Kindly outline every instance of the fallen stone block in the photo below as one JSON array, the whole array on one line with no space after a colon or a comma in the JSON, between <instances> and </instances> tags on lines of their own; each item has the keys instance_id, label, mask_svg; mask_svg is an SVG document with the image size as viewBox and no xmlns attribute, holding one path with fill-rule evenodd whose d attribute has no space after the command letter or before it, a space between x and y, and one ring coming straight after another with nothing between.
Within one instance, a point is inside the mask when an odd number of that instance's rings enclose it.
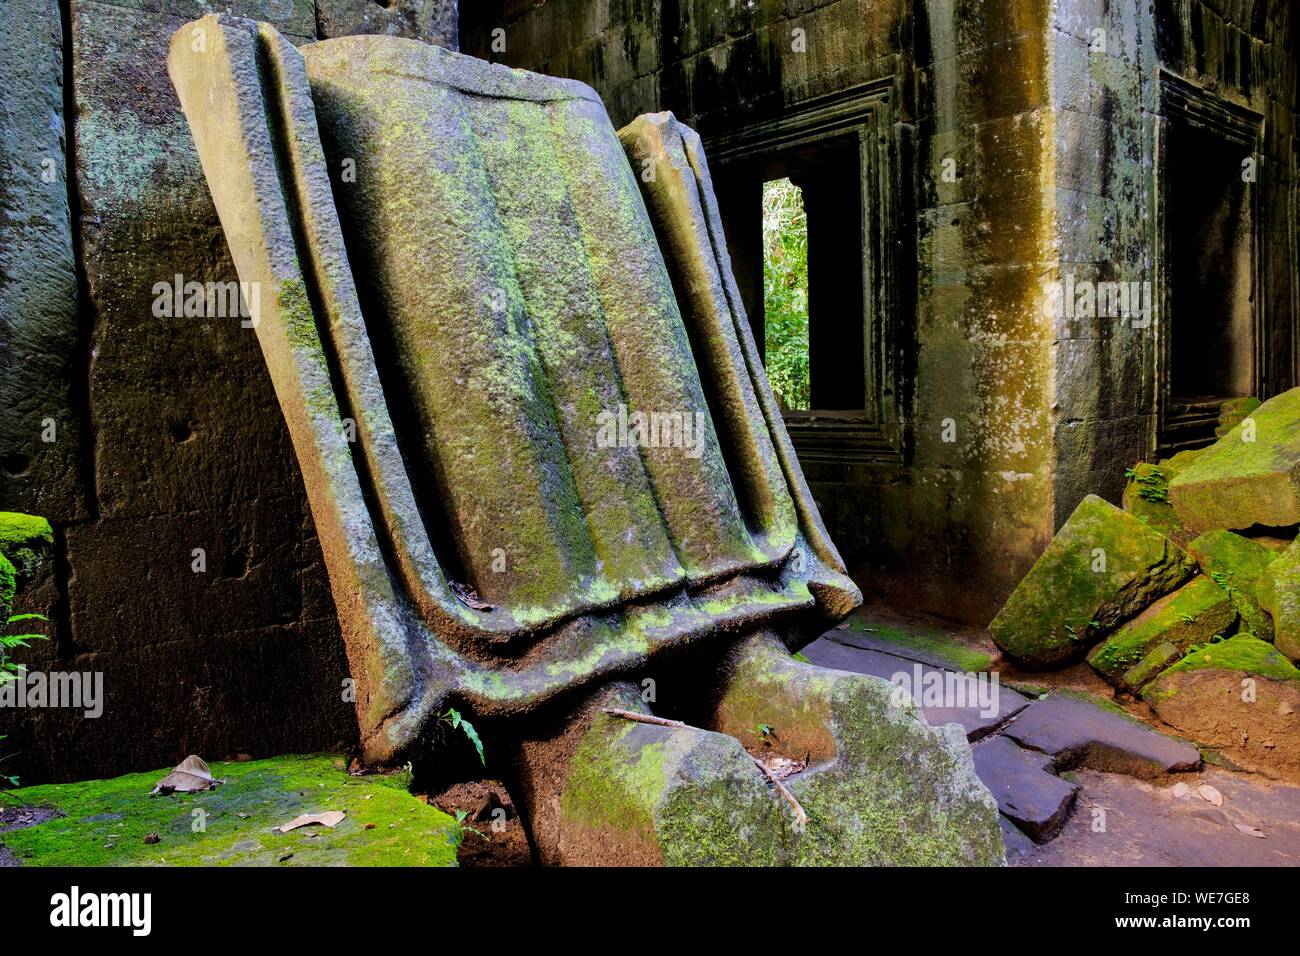
<instances>
[{"instance_id":1,"label":"fallen stone block","mask_svg":"<svg viewBox=\"0 0 1300 956\"><path fill-rule=\"evenodd\" d=\"M1169 481L1192 463L1199 454L1199 450L1184 450L1159 463L1139 463L1126 472L1127 481L1122 496L1122 508L1145 524L1163 533L1182 547L1195 536L1184 528L1173 508L1169 493Z\"/></svg>"},{"instance_id":2,"label":"fallen stone block","mask_svg":"<svg viewBox=\"0 0 1300 956\"><path fill-rule=\"evenodd\" d=\"M1260 606L1258 598L1259 585L1266 570L1277 557L1277 553L1257 542L1226 530L1218 529L1201 535L1188 545L1188 551L1196 559L1203 573L1228 592L1233 604L1244 623L1243 628L1262 640L1271 640L1273 635L1272 617Z\"/></svg>"},{"instance_id":3,"label":"fallen stone block","mask_svg":"<svg viewBox=\"0 0 1300 956\"><path fill-rule=\"evenodd\" d=\"M1169 491L1176 514L1185 526L1199 533L1220 528L1243 529L1254 526L1283 527L1300 523L1300 389L1294 388L1263 403L1214 444L1201 451L1195 461L1170 481Z\"/></svg>"},{"instance_id":4,"label":"fallen stone block","mask_svg":"<svg viewBox=\"0 0 1300 956\"><path fill-rule=\"evenodd\" d=\"M650 715L634 684L618 683L594 694L556 735L522 742L517 761L532 837L544 865L773 865L788 861L787 845L796 839L792 809L771 791L762 773L735 737L691 727L642 723L605 713L608 708Z\"/></svg>"},{"instance_id":5,"label":"fallen stone block","mask_svg":"<svg viewBox=\"0 0 1300 956\"><path fill-rule=\"evenodd\" d=\"M1026 667L1049 668L1071 660L1105 634L1149 604L1182 584L1194 572L1194 561L1164 535L1098 497L1090 494L1082 501L991 623L989 628L997 645Z\"/></svg>"},{"instance_id":6,"label":"fallen stone block","mask_svg":"<svg viewBox=\"0 0 1300 956\"><path fill-rule=\"evenodd\" d=\"M997 801L1001 812L1036 843L1046 842L1058 833L1074 803L1080 787L1051 773L1052 758L1044 754L1024 749L1005 736L999 735L973 746L972 751L976 771Z\"/></svg>"},{"instance_id":7,"label":"fallen stone block","mask_svg":"<svg viewBox=\"0 0 1300 956\"><path fill-rule=\"evenodd\" d=\"M1292 661L1300 661L1300 544L1294 543L1271 563L1259 578L1256 593L1259 604L1271 619L1271 631L1276 649Z\"/></svg>"},{"instance_id":8,"label":"fallen stone block","mask_svg":"<svg viewBox=\"0 0 1300 956\"><path fill-rule=\"evenodd\" d=\"M1198 576L1178 590L1158 600L1092 650L1087 659L1093 669L1121 688L1136 689L1156 674L1165 665L1191 647L1227 634L1237 619L1237 612L1228 592L1206 576Z\"/></svg>"},{"instance_id":9,"label":"fallen stone block","mask_svg":"<svg viewBox=\"0 0 1300 956\"><path fill-rule=\"evenodd\" d=\"M802 865L993 865L1003 863L1003 846L996 802L976 773L963 731L955 723L932 728L912 701L884 681L863 675L831 671L793 659L772 635L756 635L734 651L713 719L713 727L758 746L754 727L771 728L767 736L781 755L807 761L809 769L785 782L809 814L807 832L785 844L785 861Z\"/></svg>"},{"instance_id":10,"label":"fallen stone block","mask_svg":"<svg viewBox=\"0 0 1300 956\"><path fill-rule=\"evenodd\" d=\"M1300 768L1300 671L1271 645L1246 633L1198 650L1164 672L1144 689L1143 696L1162 720L1205 746L1212 747L1246 769L1279 771L1293 776Z\"/></svg>"},{"instance_id":11,"label":"fallen stone block","mask_svg":"<svg viewBox=\"0 0 1300 956\"><path fill-rule=\"evenodd\" d=\"M1083 766L1096 770L1124 773L1138 777L1155 777L1165 773L1197 769L1202 759L1195 747L1160 733L1117 709L1113 710L1073 695L1053 694L1045 699L1033 702L1002 733L1026 747L1043 752L1053 758L1053 768L1058 771Z\"/></svg>"}]
</instances>

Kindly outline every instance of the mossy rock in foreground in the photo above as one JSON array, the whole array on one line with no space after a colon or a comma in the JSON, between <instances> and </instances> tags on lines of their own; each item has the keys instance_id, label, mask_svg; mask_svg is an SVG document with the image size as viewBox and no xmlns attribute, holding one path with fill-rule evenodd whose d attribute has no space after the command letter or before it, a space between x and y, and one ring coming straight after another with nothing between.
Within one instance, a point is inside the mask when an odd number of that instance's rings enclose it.
<instances>
[{"instance_id":1,"label":"mossy rock in foreground","mask_svg":"<svg viewBox=\"0 0 1300 956\"><path fill-rule=\"evenodd\" d=\"M1095 495L1089 495L1081 502L989 626L996 644L1023 665L1043 669L1067 663L1099 638L1155 600L1182 584L1193 572L1196 564L1170 539Z\"/></svg>"},{"instance_id":2,"label":"mossy rock in foreground","mask_svg":"<svg viewBox=\"0 0 1300 956\"><path fill-rule=\"evenodd\" d=\"M618 683L594 695L555 737L525 743L519 765L524 790L530 793L531 832L544 863L576 865L824 866L829 865L1002 865L1005 855L996 802L977 776L965 734L957 724L930 727L909 695L881 679L831 670L796 661L774 635L758 634L741 643L726 664L711 729L628 720L605 712L609 707L651 716L635 685ZM808 765L784 781L808 816L806 827L798 824L791 806L770 785L751 756Z\"/></svg>"},{"instance_id":3,"label":"mossy rock in foreground","mask_svg":"<svg viewBox=\"0 0 1300 956\"><path fill-rule=\"evenodd\" d=\"M1123 688L1136 689L1152 677L1170 660L1194 645L1202 644L1227 633L1236 622L1237 614L1228 592L1208 577L1198 576L1178 590L1158 600L1096 647L1088 656L1088 663L1104 677Z\"/></svg>"},{"instance_id":4,"label":"mossy rock in foreground","mask_svg":"<svg viewBox=\"0 0 1300 956\"><path fill-rule=\"evenodd\" d=\"M212 775L225 783L204 793L148 796L167 769L104 780L30 787L12 792L30 805L53 807L62 815L25 829L0 832L0 841L26 866L283 865L298 866L454 866L462 830L453 818L409 794L409 774L349 776L344 758L332 755L309 755L211 765ZM344 810L346 818L333 829L314 824L281 834L275 829L302 814ZM144 842L155 833L159 842Z\"/></svg>"}]
</instances>

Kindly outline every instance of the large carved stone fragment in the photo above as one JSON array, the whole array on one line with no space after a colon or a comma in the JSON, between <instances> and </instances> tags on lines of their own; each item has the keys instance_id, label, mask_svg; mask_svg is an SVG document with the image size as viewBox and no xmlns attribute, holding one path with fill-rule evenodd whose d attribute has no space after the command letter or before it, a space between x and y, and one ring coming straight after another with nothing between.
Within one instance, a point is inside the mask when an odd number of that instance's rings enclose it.
<instances>
[{"instance_id":1,"label":"large carved stone fragment","mask_svg":"<svg viewBox=\"0 0 1300 956\"><path fill-rule=\"evenodd\" d=\"M597 96L582 84L500 68L411 40L370 36L330 40L295 49L273 27L228 17L208 17L178 32L168 60L238 272L258 304L257 334L300 462L358 689L358 711L367 758L390 761L417 744L432 718L453 699L477 714L508 716L534 710L558 694L592 688L626 674L663 650L702 640L735 639L778 620L791 644L835 620L860 599L817 518L751 346L716 294L680 300L662 253L632 170ZM728 266L706 246L685 241L667 248L677 274L716 271L715 291L734 285ZM674 224L683 236L715 236L707 207ZM712 197L700 155L692 187Z\"/></svg>"}]
</instances>

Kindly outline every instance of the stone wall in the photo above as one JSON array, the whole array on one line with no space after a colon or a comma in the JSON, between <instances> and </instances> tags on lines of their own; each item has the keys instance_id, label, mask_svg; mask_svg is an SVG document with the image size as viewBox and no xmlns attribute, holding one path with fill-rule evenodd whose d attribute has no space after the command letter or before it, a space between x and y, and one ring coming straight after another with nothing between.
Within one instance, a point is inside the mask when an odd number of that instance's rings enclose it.
<instances>
[{"instance_id":1,"label":"stone wall","mask_svg":"<svg viewBox=\"0 0 1300 956\"><path fill-rule=\"evenodd\" d=\"M1290 154L1295 105L1294 28L1284 2L1154 4L1108 0L791 0L736 5L690 0L495 0L462 12L462 48L482 57L588 81L603 95L616 124L645 111L671 109L713 144L772 118L795 115L819 97L876 82L889 85L899 158L915 167L915 181L897 181L902 215L895 253L900 278L895 366L901 452L895 461L803 463L831 530L863 588L955 617L987 621L1084 494L1095 491L1118 502L1125 468L1155 450L1157 312L1147 327L1110 318L1077 321L1043 311L1045 281L1154 281L1157 212L1154 164L1159 69L1163 66L1253 105L1268 117L1263 268L1270 371L1258 390L1267 395L1294 384L1295 262ZM791 44L797 30L807 41L802 53Z\"/></svg>"},{"instance_id":2,"label":"stone wall","mask_svg":"<svg viewBox=\"0 0 1300 956\"><path fill-rule=\"evenodd\" d=\"M342 699L347 667L329 588L293 452L253 331L234 316L167 317L155 309L157 282L229 282L237 279L165 61L170 38L186 21L221 10L272 22L295 42L354 32L398 33L455 45L455 2L400 0L383 8L369 0L240 0L67 0L19 0L0 11L0 113L5 119L0 167L0 508L46 515L57 530L54 562L17 609L47 613L51 640L36 645L26 660L33 669L104 673L104 715L92 720L73 710L0 711L8 767L28 781L74 779L170 765L192 752L213 760L242 753L258 756L348 746L357 736L352 705Z\"/></svg>"}]
</instances>

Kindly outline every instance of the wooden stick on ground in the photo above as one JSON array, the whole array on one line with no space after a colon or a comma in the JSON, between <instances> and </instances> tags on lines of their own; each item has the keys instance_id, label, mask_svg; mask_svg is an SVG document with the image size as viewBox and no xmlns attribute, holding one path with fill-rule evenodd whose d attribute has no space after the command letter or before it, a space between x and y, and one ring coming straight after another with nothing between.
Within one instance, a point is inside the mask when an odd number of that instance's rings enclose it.
<instances>
[{"instance_id":1,"label":"wooden stick on ground","mask_svg":"<svg viewBox=\"0 0 1300 956\"><path fill-rule=\"evenodd\" d=\"M752 760L764 775L774 786L783 799L791 805L795 814L796 828L801 831L807 824L808 818L805 810L785 785L757 758L750 754ZM677 728L686 728L690 726L682 722L615 708L604 708L604 713L627 720L661 726Z\"/></svg>"}]
</instances>

